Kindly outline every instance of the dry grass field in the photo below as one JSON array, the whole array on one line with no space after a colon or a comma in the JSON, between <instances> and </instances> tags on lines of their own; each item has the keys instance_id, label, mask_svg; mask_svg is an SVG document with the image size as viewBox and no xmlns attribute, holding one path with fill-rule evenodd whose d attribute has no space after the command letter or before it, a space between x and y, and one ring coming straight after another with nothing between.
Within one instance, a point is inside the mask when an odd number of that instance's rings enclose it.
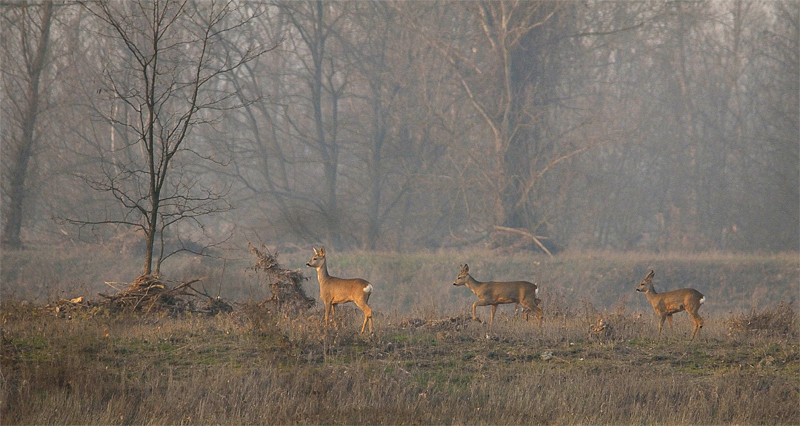
<instances>
[{"instance_id":1,"label":"dry grass field","mask_svg":"<svg viewBox=\"0 0 800 426\"><path fill-rule=\"evenodd\" d=\"M612 329L591 333L588 312L561 320L549 318L541 329L504 310L491 328L461 315L438 319L423 312L408 316L376 314L376 334L358 335L359 315L355 308L341 309L339 328L323 329L319 310L296 319L269 313L255 305L242 305L233 313L209 317L193 315L182 316L78 314L61 318L41 307L5 299L2 303L2 424L599 424L797 424L800 420L800 369L796 310L787 305L739 316L710 318L697 341L688 341L689 321L676 321L676 332L655 340L655 320L619 312L604 316Z\"/></svg>"},{"instance_id":2,"label":"dry grass field","mask_svg":"<svg viewBox=\"0 0 800 426\"><path fill-rule=\"evenodd\" d=\"M612 304L566 296L568 289L553 290L544 301L545 321L541 328L514 315L512 304L500 307L494 325L472 321L468 313L474 296L445 282L428 296L453 295L451 304L415 303L403 310L401 291L375 299L375 334L358 334L363 314L352 303L337 310L338 327L323 328L321 303L299 316L267 311L252 299L240 298L233 313L220 315L115 313L100 308L58 314L44 301L32 301L6 293L1 302L0 413L3 424L800 424L800 346L796 300L727 312L723 309L700 310L707 321L698 338L690 342L691 322L685 313L676 314L673 332L667 328L659 339L653 312L640 309L644 296L633 294ZM358 271L357 258L332 258L332 272ZM479 279L487 279L489 261L470 260ZM642 276L634 275L624 288L631 293ZM610 326L602 330L592 330L601 318ZM479 308L479 318L488 319L489 308ZM380 283L380 274L372 272L371 281ZM456 269L442 274L455 277ZM426 267L413 267L422 275Z\"/></svg>"}]
</instances>

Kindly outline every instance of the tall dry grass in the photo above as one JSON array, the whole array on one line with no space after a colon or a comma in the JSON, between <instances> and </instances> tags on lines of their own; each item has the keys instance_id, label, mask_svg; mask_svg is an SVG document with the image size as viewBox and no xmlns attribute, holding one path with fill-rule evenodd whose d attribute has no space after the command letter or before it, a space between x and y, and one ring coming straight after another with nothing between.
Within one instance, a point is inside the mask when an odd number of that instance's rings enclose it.
<instances>
[{"instance_id":1,"label":"tall dry grass","mask_svg":"<svg viewBox=\"0 0 800 426\"><path fill-rule=\"evenodd\" d=\"M173 281L202 277L207 292L236 302L234 314L215 317L111 314L101 309L60 317L45 308L45 302L61 297L92 296L98 291L111 292L104 281L133 281L137 257L93 247L64 251L54 247L3 255L0 307L0 418L3 424L298 424L410 423L415 424L799 424L800 367L796 302L784 302L799 291L797 254L751 256L716 254L690 255L662 254L569 253L552 258L521 253L503 255L479 250L396 255L389 253L331 253L329 267L334 276L368 278L376 288L373 299L376 334L359 336L359 313L354 306L337 309L338 328L323 327L321 305L298 317L267 311L256 304L268 295L256 278L244 272L255 261L248 256L222 261L177 257L166 266ZM493 327L471 321L472 292L451 285L461 263L469 263L478 280L527 279L541 283L545 322L541 329L515 316L511 304L500 308ZM692 323L684 313L675 315L674 327L657 340L656 318L645 298L633 290L648 269L656 269L656 288L666 290L691 285L705 293L710 301L700 310L707 322L696 341L688 341ZM299 252L279 257L285 268L301 268L311 278L304 284L309 295L318 297L316 278L304 265L311 255ZM489 307L478 310L479 318L488 319Z\"/></svg>"},{"instance_id":2,"label":"tall dry grass","mask_svg":"<svg viewBox=\"0 0 800 426\"><path fill-rule=\"evenodd\" d=\"M5 299L0 306L2 332L0 413L4 424L465 424L797 424L800 420L800 363L796 333L750 333L731 328L732 315L710 315L698 340L688 341L689 321L676 321L674 332L656 340L655 318L629 312L624 304L608 312L588 304L557 309L571 314L547 319L542 328L514 316L512 308L500 311L492 328L456 311L450 317L422 308L412 313L376 313L374 335L359 335L358 309L345 306L337 311L338 328L323 327L321 307L299 317L270 313L254 304L240 305L235 314L214 317L114 316L97 313L60 319L40 305ZM589 328L601 316L611 325L612 333L593 335ZM787 304L776 318L797 318L797 307ZM755 310L754 319L765 313Z\"/></svg>"},{"instance_id":3,"label":"tall dry grass","mask_svg":"<svg viewBox=\"0 0 800 426\"><path fill-rule=\"evenodd\" d=\"M651 308L643 296L634 292L635 287L650 269L656 270L655 285L659 291L688 287L697 288L708 297L702 312L729 313L773 306L800 294L800 256L796 253L761 254L694 253L631 253L597 252L564 253L551 258L526 252L508 254L476 249L415 253L338 252L329 246L329 268L332 275L342 277L359 277L369 280L376 289L369 302L375 311L409 313L416 309L433 310L443 314L470 304L474 296L468 289L451 286L461 264L469 263L474 276L481 281L522 279L539 283L546 306L579 306L586 301L604 309L611 309L620 303L627 303L630 311L648 312ZM120 283L118 287L133 281L140 270L141 257L133 252L121 252L117 246L84 245L65 247L36 247L22 252L3 251L0 266L0 296L43 302L57 298L96 297L97 292L114 293L115 289L105 283ZM164 265L164 279L176 283L199 277L208 294L220 294L228 300L242 302L267 298L268 291L255 274L246 270L257 260L245 249L223 253L225 260L184 256L171 257ZM299 269L308 278L303 285L308 295L318 297L318 284L313 270L304 266L313 253L309 247L307 252L278 253L278 259L284 268Z\"/></svg>"}]
</instances>

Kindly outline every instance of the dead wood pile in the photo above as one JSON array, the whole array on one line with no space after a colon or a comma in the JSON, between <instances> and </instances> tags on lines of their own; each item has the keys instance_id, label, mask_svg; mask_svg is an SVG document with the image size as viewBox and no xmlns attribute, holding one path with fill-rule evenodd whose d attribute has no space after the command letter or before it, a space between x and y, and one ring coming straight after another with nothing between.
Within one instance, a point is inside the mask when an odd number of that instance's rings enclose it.
<instances>
[{"instance_id":1,"label":"dead wood pile","mask_svg":"<svg viewBox=\"0 0 800 426\"><path fill-rule=\"evenodd\" d=\"M277 310L295 313L311 308L315 303L314 299L306 295L301 282L307 278L298 270L288 270L281 267L277 259L277 253L272 254L263 244L260 249L248 242L248 246L257 259L256 263L248 269L256 272L261 278L262 282L266 284L270 291L270 297L261 302L258 306L270 306Z\"/></svg>"},{"instance_id":2,"label":"dead wood pile","mask_svg":"<svg viewBox=\"0 0 800 426\"><path fill-rule=\"evenodd\" d=\"M202 280L196 279L181 283L171 288L157 275L148 274L139 277L125 289L111 295L98 293L102 300L89 300L83 297L71 299L61 299L47 306L60 316L66 317L78 312L95 313L100 310L106 310L110 312L139 312L143 313L162 312L172 315L184 313L197 313L215 315L221 312L233 312L233 307L219 297L214 297L193 287ZM113 288L115 283L105 283Z\"/></svg>"},{"instance_id":3,"label":"dead wood pile","mask_svg":"<svg viewBox=\"0 0 800 426\"><path fill-rule=\"evenodd\" d=\"M99 294L112 310L152 312L153 311L166 311L171 314L175 314L189 312L215 315L221 312L229 312L233 310L232 306L218 297L209 296L206 292L197 289L192 286L202 280L198 279L189 280L171 288L157 275L147 274L139 277L125 290L113 295ZM198 299L205 303L198 304Z\"/></svg>"},{"instance_id":4,"label":"dead wood pile","mask_svg":"<svg viewBox=\"0 0 800 426\"><path fill-rule=\"evenodd\" d=\"M61 317L66 317L71 315L71 313L82 310L88 310L98 305L96 303L81 297L70 299L61 299L45 306Z\"/></svg>"}]
</instances>

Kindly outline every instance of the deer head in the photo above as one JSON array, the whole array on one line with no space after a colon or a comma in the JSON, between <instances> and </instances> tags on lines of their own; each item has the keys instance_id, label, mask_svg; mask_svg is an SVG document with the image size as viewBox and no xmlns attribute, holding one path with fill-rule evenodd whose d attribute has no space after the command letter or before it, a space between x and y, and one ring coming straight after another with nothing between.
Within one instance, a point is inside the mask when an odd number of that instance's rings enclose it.
<instances>
[{"instance_id":1,"label":"deer head","mask_svg":"<svg viewBox=\"0 0 800 426\"><path fill-rule=\"evenodd\" d=\"M640 283L636 289L637 292L647 292L648 289L652 288L652 279L654 276L654 272L652 269L647 275Z\"/></svg>"},{"instance_id":2,"label":"deer head","mask_svg":"<svg viewBox=\"0 0 800 426\"><path fill-rule=\"evenodd\" d=\"M311 260L305 264L309 267L317 268L323 265L325 261L325 248L321 246L319 250L312 247L315 253Z\"/></svg>"},{"instance_id":3,"label":"deer head","mask_svg":"<svg viewBox=\"0 0 800 426\"><path fill-rule=\"evenodd\" d=\"M461 268L459 273L454 283L452 284L455 286L462 286L466 284L468 280L468 276L469 268L467 264L464 264Z\"/></svg>"}]
</instances>

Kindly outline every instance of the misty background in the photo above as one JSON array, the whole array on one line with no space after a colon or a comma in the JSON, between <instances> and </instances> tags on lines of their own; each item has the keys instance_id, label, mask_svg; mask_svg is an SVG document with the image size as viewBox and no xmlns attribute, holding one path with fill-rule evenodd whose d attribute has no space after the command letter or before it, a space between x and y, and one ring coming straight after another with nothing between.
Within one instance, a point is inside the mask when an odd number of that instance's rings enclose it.
<instances>
[{"instance_id":1,"label":"misty background","mask_svg":"<svg viewBox=\"0 0 800 426\"><path fill-rule=\"evenodd\" d=\"M135 1L2 1L2 213L4 250L78 242L113 244L153 257L153 271L175 250L214 254L255 240L285 249L322 243L340 250L355 249L406 252L453 247L483 247L556 253L563 250L792 252L800 249L800 153L800 3L796 1L494 1L488 2L139 0Z\"/></svg>"}]
</instances>

